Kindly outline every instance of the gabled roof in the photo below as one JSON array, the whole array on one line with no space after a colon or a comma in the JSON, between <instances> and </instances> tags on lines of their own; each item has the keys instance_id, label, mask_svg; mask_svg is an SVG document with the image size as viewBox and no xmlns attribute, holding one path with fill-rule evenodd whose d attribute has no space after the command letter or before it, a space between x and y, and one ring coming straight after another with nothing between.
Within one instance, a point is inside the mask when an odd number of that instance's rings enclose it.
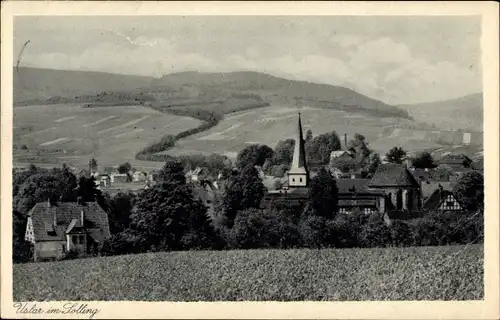
<instances>
[{"instance_id":1,"label":"gabled roof","mask_svg":"<svg viewBox=\"0 0 500 320\"><path fill-rule=\"evenodd\" d=\"M422 196L424 199L430 197L434 192L434 191L438 189L440 184L442 186L444 190L451 191L452 191L453 185L451 182L447 181L442 181L438 182L424 182L421 184L421 188Z\"/></svg>"},{"instance_id":2,"label":"gabled roof","mask_svg":"<svg viewBox=\"0 0 500 320\"><path fill-rule=\"evenodd\" d=\"M415 179L417 181L421 180L425 180L426 181L430 179L430 176L431 170L427 170L418 168L411 168L409 171Z\"/></svg>"},{"instance_id":3,"label":"gabled roof","mask_svg":"<svg viewBox=\"0 0 500 320\"><path fill-rule=\"evenodd\" d=\"M438 187L438 189L436 189L425 203L423 207L426 210L435 210L439 208L439 207L446 198L451 195L454 199L458 202L451 191L446 190L442 189L441 191Z\"/></svg>"},{"instance_id":4,"label":"gabled roof","mask_svg":"<svg viewBox=\"0 0 500 320\"><path fill-rule=\"evenodd\" d=\"M419 184L408 170L405 165L401 164L385 163L387 164L380 164L377 169L374 175L369 184L370 187L419 187Z\"/></svg>"},{"instance_id":5,"label":"gabled roof","mask_svg":"<svg viewBox=\"0 0 500 320\"><path fill-rule=\"evenodd\" d=\"M336 182L338 188L338 192L341 193L347 193L362 192L367 191L369 183L370 183L370 179L337 179Z\"/></svg>"},{"instance_id":6,"label":"gabled roof","mask_svg":"<svg viewBox=\"0 0 500 320\"><path fill-rule=\"evenodd\" d=\"M95 202L86 202L81 205L75 202L60 202L56 203L51 203L50 206L46 203L38 203L32 208L28 214L32 219L35 241L64 241L67 229L82 228L81 221L81 212L83 209L84 215L84 226L88 233L93 235L94 240L101 242L110 236L108 217L106 212ZM56 216L57 223L54 227L54 215ZM47 230L48 226L51 230Z\"/></svg>"}]
</instances>

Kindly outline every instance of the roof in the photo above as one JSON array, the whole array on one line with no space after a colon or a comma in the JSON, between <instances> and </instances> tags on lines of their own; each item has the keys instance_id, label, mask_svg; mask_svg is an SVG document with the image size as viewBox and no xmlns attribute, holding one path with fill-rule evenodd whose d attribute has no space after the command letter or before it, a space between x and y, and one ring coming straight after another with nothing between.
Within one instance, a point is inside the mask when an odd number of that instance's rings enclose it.
<instances>
[{"instance_id":1,"label":"roof","mask_svg":"<svg viewBox=\"0 0 500 320\"><path fill-rule=\"evenodd\" d=\"M56 203L51 203L50 206L46 203L38 203L32 208L28 214L32 219L35 238L36 241L59 241L64 240L67 229L82 228L81 221L81 212L83 209L84 215L84 226L89 234L96 240L101 242L110 236L109 223L107 213L95 202L86 202L80 205L75 202L60 202ZM54 214L56 215L57 221L57 225L53 226Z\"/></svg>"},{"instance_id":2,"label":"roof","mask_svg":"<svg viewBox=\"0 0 500 320\"><path fill-rule=\"evenodd\" d=\"M442 182L423 182L421 185L421 190L423 198L425 199L431 196L434 191L438 189L440 184L442 186L444 190L451 191L452 191L453 186L452 182L444 181L440 181Z\"/></svg>"},{"instance_id":3,"label":"roof","mask_svg":"<svg viewBox=\"0 0 500 320\"><path fill-rule=\"evenodd\" d=\"M385 163L387 164L380 164L377 169L374 175L369 184L370 187L392 187L396 186L401 187L418 187L419 183L415 179L406 167L405 165L401 164Z\"/></svg>"},{"instance_id":4,"label":"roof","mask_svg":"<svg viewBox=\"0 0 500 320\"><path fill-rule=\"evenodd\" d=\"M303 137L302 127L300 114L299 112L298 118L297 137L295 141L294 150L290 172L291 173L307 173L308 169L306 161L305 144Z\"/></svg>"},{"instance_id":5,"label":"roof","mask_svg":"<svg viewBox=\"0 0 500 320\"><path fill-rule=\"evenodd\" d=\"M346 150L342 150L340 151L332 151L330 154L330 159L338 158L344 155L346 155L350 156L349 152L345 151Z\"/></svg>"},{"instance_id":6,"label":"roof","mask_svg":"<svg viewBox=\"0 0 500 320\"><path fill-rule=\"evenodd\" d=\"M370 184L370 179L337 179L336 182L338 189L339 193L349 193L354 192L367 191L368 187L369 182Z\"/></svg>"},{"instance_id":7,"label":"roof","mask_svg":"<svg viewBox=\"0 0 500 320\"><path fill-rule=\"evenodd\" d=\"M424 204L423 208L426 210L434 210L438 209L442 202L450 195L457 201L452 192L448 190L442 189L444 190L440 190L438 187L432 194L429 198Z\"/></svg>"},{"instance_id":8,"label":"roof","mask_svg":"<svg viewBox=\"0 0 500 320\"><path fill-rule=\"evenodd\" d=\"M339 207L343 207L360 206L376 206L377 204L377 200L375 199L339 199L338 204Z\"/></svg>"},{"instance_id":9,"label":"roof","mask_svg":"<svg viewBox=\"0 0 500 320\"><path fill-rule=\"evenodd\" d=\"M430 178L430 176L431 170L427 170L419 168L411 168L409 171L415 179L416 181L423 180L429 180Z\"/></svg>"}]
</instances>

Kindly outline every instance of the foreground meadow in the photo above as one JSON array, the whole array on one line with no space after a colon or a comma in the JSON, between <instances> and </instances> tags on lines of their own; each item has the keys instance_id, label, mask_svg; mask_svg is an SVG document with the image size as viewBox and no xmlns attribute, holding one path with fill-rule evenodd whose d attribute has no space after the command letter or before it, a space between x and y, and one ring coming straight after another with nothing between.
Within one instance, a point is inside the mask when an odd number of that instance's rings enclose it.
<instances>
[{"instance_id":1,"label":"foreground meadow","mask_svg":"<svg viewBox=\"0 0 500 320\"><path fill-rule=\"evenodd\" d=\"M483 299L483 245L462 246L376 249L271 250L199 251L142 254L57 262L14 265L13 276L14 301L81 300L200 301L225 300L229 301L256 300L290 301L307 300L475 300Z\"/></svg>"}]
</instances>

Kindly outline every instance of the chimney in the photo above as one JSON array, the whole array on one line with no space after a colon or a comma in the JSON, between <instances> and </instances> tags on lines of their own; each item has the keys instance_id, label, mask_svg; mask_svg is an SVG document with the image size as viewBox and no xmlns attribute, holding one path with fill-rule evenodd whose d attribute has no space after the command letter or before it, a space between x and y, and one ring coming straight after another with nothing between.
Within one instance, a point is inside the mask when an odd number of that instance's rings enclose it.
<instances>
[{"instance_id":1,"label":"chimney","mask_svg":"<svg viewBox=\"0 0 500 320\"><path fill-rule=\"evenodd\" d=\"M47 205L50 209L51 206L51 202L50 198L48 198Z\"/></svg>"}]
</instances>

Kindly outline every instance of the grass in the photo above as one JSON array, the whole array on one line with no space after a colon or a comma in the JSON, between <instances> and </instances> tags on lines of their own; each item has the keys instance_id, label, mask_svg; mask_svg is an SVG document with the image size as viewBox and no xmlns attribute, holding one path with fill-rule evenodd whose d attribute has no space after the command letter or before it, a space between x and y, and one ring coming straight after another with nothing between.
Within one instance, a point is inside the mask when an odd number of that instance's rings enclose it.
<instances>
[{"instance_id":1,"label":"grass","mask_svg":"<svg viewBox=\"0 0 500 320\"><path fill-rule=\"evenodd\" d=\"M411 120L388 118L379 118L371 116L347 113L342 111L304 107L300 108L283 105L272 105L274 106L238 112L226 115L220 123L206 131L196 134L176 142L175 146L164 153L174 155L186 153L204 153L209 154L214 152L224 154L231 157L235 155L249 143L259 143L274 147L278 141L296 137L297 113L301 112L304 131L311 129L314 136L335 130L343 141L344 132L348 134L348 140L352 139L355 133L361 133L367 137L371 148L383 155L394 146L401 146L406 150L422 150L442 147L435 141L423 141L422 134L426 131L412 130L403 130L397 135L392 135L393 131L386 129L401 124L411 124Z\"/></svg>"},{"instance_id":2,"label":"grass","mask_svg":"<svg viewBox=\"0 0 500 320\"><path fill-rule=\"evenodd\" d=\"M114 166L127 161L135 165L134 159L136 153L147 145L156 141L166 134L176 134L187 129L197 127L201 121L189 117L163 113L144 106L132 106L84 108L77 104L62 104L58 105L20 107L14 109L14 144L18 146L27 145L27 151L20 148L14 149L14 162L33 162L52 161L56 163L64 162L73 165L86 168L90 158L95 157L100 167L109 166Z\"/></svg>"},{"instance_id":3,"label":"grass","mask_svg":"<svg viewBox=\"0 0 500 320\"><path fill-rule=\"evenodd\" d=\"M154 253L68 261L14 265L14 301L77 300L193 301L240 301L244 300L285 301L330 300L335 301L360 300L476 300L483 299L483 245L467 246L357 249L293 250L251 250Z\"/></svg>"}]
</instances>

